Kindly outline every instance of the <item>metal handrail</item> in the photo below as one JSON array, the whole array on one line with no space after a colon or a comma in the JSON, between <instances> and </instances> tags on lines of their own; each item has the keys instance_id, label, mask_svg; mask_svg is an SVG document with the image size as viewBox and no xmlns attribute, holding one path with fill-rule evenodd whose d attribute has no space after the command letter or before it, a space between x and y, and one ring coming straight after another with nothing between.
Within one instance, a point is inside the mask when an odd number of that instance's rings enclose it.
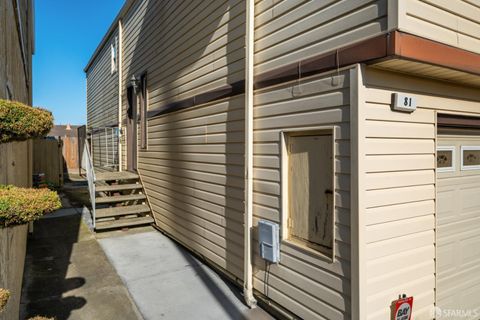
<instances>
[{"instance_id":1,"label":"metal handrail","mask_svg":"<svg viewBox=\"0 0 480 320\"><path fill-rule=\"evenodd\" d=\"M96 211L95 185L95 178L96 180L95 173L93 163L88 145L88 141L85 141L83 154L82 159L82 167L86 172L88 182L89 192L91 202L92 210L92 218L93 228L95 229L96 224L95 219L96 221L96 216L95 209Z\"/></svg>"},{"instance_id":2,"label":"metal handrail","mask_svg":"<svg viewBox=\"0 0 480 320\"><path fill-rule=\"evenodd\" d=\"M92 159L95 159L95 165L105 168L109 168L114 169L118 168L119 160L118 154L119 150L118 144L119 138L119 131L118 127L90 127L90 136L92 137L91 154ZM101 139L105 140L104 141L104 147L101 147Z\"/></svg>"}]
</instances>

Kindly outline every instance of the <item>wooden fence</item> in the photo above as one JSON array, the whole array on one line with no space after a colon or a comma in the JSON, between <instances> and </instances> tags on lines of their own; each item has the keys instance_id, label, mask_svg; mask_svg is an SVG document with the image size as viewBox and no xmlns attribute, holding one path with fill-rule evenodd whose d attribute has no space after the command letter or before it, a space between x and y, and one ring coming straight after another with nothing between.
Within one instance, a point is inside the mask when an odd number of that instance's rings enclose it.
<instances>
[{"instance_id":1,"label":"wooden fence","mask_svg":"<svg viewBox=\"0 0 480 320\"><path fill-rule=\"evenodd\" d=\"M79 163L80 156L79 158L79 148L78 137L59 137L59 141L61 139L63 146L64 170L65 172L72 173L78 173L80 161Z\"/></svg>"},{"instance_id":2,"label":"wooden fence","mask_svg":"<svg viewBox=\"0 0 480 320\"><path fill-rule=\"evenodd\" d=\"M18 142L4 143L0 144L0 184L9 185L14 185L22 187L30 187L32 184L32 164L33 160L32 141L25 141L23 142Z\"/></svg>"},{"instance_id":3,"label":"wooden fence","mask_svg":"<svg viewBox=\"0 0 480 320\"><path fill-rule=\"evenodd\" d=\"M33 141L33 174L45 174L45 178L46 182L59 186L63 185L64 169L64 163L62 141L54 139L38 139Z\"/></svg>"}]
</instances>

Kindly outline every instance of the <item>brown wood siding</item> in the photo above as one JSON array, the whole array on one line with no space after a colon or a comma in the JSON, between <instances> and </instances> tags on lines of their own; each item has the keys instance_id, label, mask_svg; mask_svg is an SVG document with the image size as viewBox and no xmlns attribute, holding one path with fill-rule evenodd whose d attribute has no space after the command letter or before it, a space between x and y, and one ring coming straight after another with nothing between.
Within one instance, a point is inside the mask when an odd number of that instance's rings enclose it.
<instances>
[{"instance_id":1,"label":"brown wood siding","mask_svg":"<svg viewBox=\"0 0 480 320\"><path fill-rule=\"evenodd\" d=\"M349 79L348 72L343 71L338 74L322 76L291 83L257 92L255 96L254 125L254 223L263 218L281 224L281 205L282 201L281 188L283 182L281 176L281 131L325 125L337 125L335 146L336 150L336 167L335 178L336 182L335 235L336 241L335 262L329 262L327 258L320 258L286 244L282 245L281 263L277 265L271 265L267 285L265 281L265 262L258 257L258 241L254 246L255 252L254 288L304 319L350 319L350 131L349 106L350 102Z\"/></svg>"},{"instance_id":2,"label":"brown wood siding","mask_svg":"<svg viewBox=\"0 0 480 320\"><path fill-rule=\"evenodd\" d=\"M29 77L31 80L31 58L32 50L31 46L21 47L20 35L18 31L16 19L18 18L17 13L12 1L2 1L0 4L0 98L7 98L7 84L12 95L12 99L29 104L31 103ZM24 37L29 36L27 25L28 19L23 19ZM25 11L28 8L24 7Z\"/></svg>"},{"instance_id":3,"label":"brown wood siding","mask_svg":"<svg viewBox=\"0 0 480 320\"><path fill-rule=\"evenodd\" d=\"M32 37L32 13L33 9L32 2L28 0L20 0L20 17L14 6L15 1L0 1L0 99L10 98L26 104L31 104L31 79L33 42L29 41ZM1 263L0 270L0 288L9 289L12 294L6 307L0 314L0 320L18 319L21 299L22 277L25 254L27 225L11 228L3 228L0 232L0 257ZM32 141L0 143L0 184L7 184L28 187L32 187ZM23 46L18 26L23 28ZM10 94L7 94L7 86Z\"/></svg>"},{"instance_id":4,"label":"brown wood siding","mask_svg":"<svg viewBox=\"0 0 480 320\"><path fill-rule=\"evenodd\" d=\"M31 96L30 79L31 81L32 44L28 41L24 41L24 48L21 47L20 34L17 27L17 19L22 25L25 40L32 38L31 30L27 27L31 24L31 20L27 19L26 14L27 10L32 10L31 3L21 0L21 17L18 17L12 1L0 1L0 99L7 99L7 85L12 99L28 104L31 104ZM11 184L26 187L31 186L32 180L32 142L14 142L0 145L0 184Z\"/></svg>"}]
</instances>

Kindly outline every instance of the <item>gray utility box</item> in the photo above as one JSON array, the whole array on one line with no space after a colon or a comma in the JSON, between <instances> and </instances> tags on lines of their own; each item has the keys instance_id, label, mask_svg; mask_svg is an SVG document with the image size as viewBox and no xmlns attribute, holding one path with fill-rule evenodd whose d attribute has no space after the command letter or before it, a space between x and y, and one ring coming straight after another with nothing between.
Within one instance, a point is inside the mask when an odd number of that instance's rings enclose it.
<instances>
[{"instance_id":1,"label":"gray utility box","mask_svg":"<svg viewBox=\"0 0 480 320\"><path fill-rule=\"evenodd\" d=\"M279 225L270 221L260 220L258 224L258 228L260 249L260 254L263 259L272 263L278 263L280 260L280 252L279 229Z\"/></svg>"}]
</instances>

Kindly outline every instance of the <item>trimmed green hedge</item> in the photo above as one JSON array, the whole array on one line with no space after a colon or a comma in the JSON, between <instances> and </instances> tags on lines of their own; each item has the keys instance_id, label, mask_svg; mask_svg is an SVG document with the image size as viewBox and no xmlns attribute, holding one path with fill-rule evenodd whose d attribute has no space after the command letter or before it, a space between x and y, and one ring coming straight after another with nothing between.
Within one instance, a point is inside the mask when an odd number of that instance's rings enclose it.
<instances>
[{"instance_id":1,"label":"trimmed green hedge","mask_svg":"<svg viewBox=\"0 0 480 320\"><path fill-rule=\"evenodd\" d=\"M47 189L40 189L20 188L12 186L0 186L0 228L5 227L24 224L38 219L43 215L51 212L60 208L61 204L58 194L54 191Z\"/></svg>"},{"instance_id":2,"label":"trimmed green hedge","mask_svg":"<svg viewBox=\"0 0 480 320\"><path fill-rule=\"evenodd\" d=\"M53 126L53 117L50 111L39 108L31 107L19 102L0 99L0 143L5 143L13 141L23 141L29 139L43 137L50 131Z\"/></svg>"}]
</instances>

